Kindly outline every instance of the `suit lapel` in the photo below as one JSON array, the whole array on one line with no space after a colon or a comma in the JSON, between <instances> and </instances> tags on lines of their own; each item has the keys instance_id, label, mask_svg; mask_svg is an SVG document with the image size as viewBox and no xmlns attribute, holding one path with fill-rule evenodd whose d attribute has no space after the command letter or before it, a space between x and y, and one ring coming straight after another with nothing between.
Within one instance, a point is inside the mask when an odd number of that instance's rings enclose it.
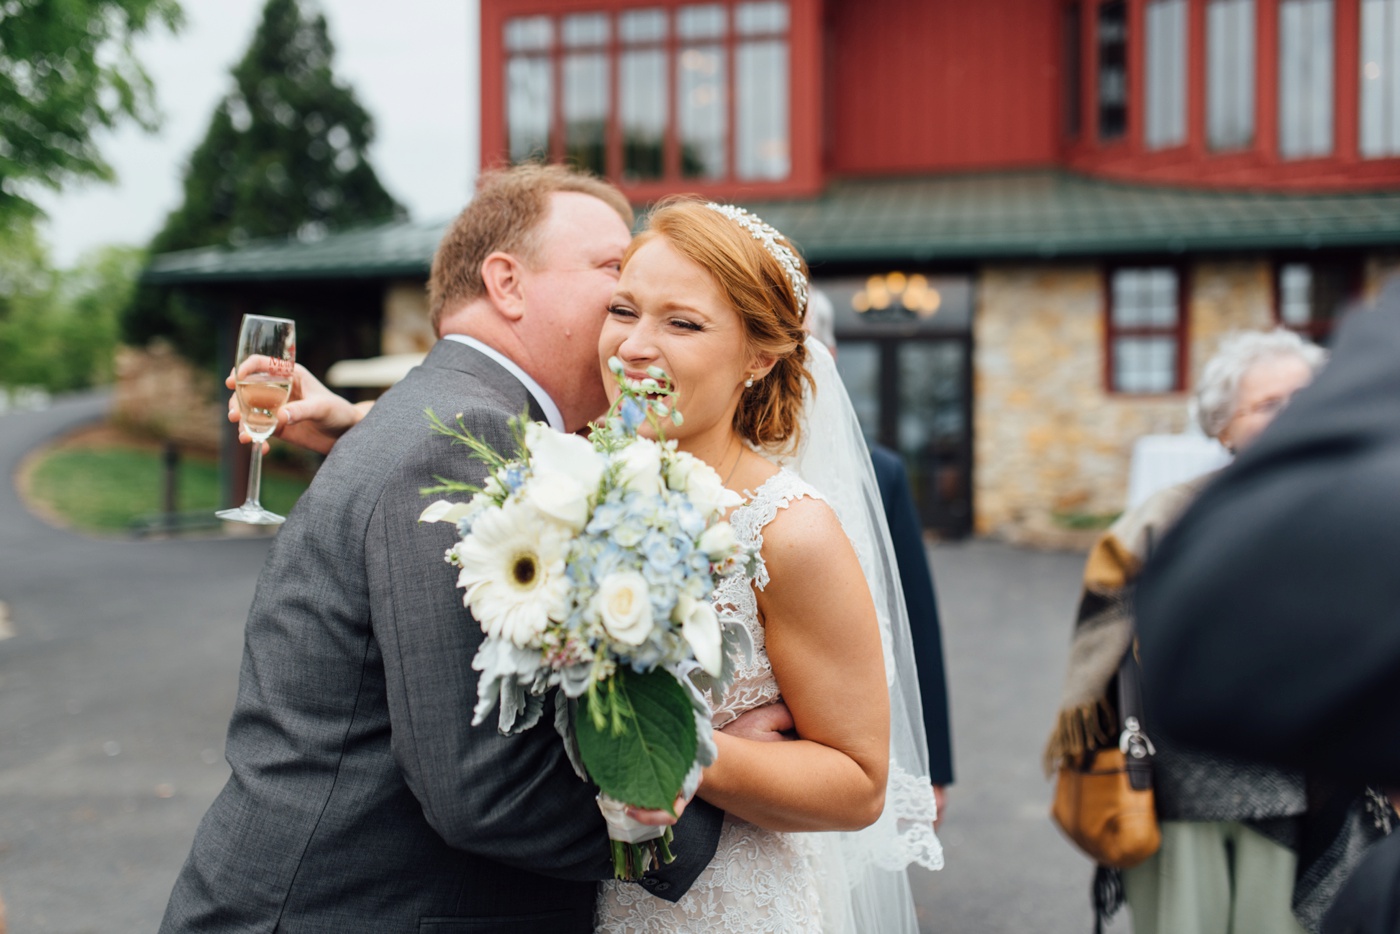
<instances>
[{"instance_id":1,"label":"suit lapel","mask_svg":"<svg viewBox=\"0 0 1400 934\"><path fill-rule=\"evenodd\" d=\"M489 356L466 344L453 340L440 339L430 351L421 366L457 371L478 380L496 391L513 399L519 398L526 404L515 403L514 413L518 414L523 409L527 409L530 419L547 423L547 417L543 409L533 395L516 376Z\"/></svg>"}]
</instances>

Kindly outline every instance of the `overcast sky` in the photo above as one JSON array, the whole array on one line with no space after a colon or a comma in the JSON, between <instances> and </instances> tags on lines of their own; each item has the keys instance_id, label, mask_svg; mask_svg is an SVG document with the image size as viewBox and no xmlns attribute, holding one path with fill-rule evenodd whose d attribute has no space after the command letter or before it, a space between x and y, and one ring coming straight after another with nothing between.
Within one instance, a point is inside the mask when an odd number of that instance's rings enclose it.
<instances>
[{"instance_id":1,"label":"overcast sky","mask_svg":"<svg viewBox=\"0 0 1400 934\"><path fill-rule=\"evenodd\" d=\"M334 73L350 85L375 121L376 139L369 156L384 185L419 220L452 217L466 201L478 162L478 0L416 0L388 5L380 0L320 0L336 50ZM42 229L58 265L69 266L86 250L108 243L144 244L159 229L167 213L178 205L184 163L205 133L215 105L232 87L230 69L248 48L265 0L183 0L187 25L176 38L164 33L144 40L138 51L155 83L164 121L158 133L148 135L131 126L100 137L102 151L119 176L115 184L71 184L58 194L43 193L40 201L50 218Z\"/></svg>"}]
</instances>

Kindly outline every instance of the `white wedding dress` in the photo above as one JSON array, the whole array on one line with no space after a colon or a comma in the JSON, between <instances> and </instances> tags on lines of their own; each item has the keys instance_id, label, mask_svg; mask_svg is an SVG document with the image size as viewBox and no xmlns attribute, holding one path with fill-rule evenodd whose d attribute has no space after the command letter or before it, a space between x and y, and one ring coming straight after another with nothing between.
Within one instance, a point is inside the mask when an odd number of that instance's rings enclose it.
<instances>
[{"instance_id":1,"label":"white wedding dress","mask_svg":"<svg viewBox=\"0 0 1400 934\"><path fill-rule=\"evenodd\" d=\"M597 903L596 934L917 934L918 927L906 868L915 864L934 871L943 865L942 849L932 829L935 813L908 620L889 534L869 456L857 418L827 350L810 336L805 344L816 390L804 395L800 449L728 518L738 541L762 549L763 530L787 505L804 496L822 500L833 508L859 559L876 609L883 648L891 716L890 768L883 815L870 828L850 833L779 833L726 815L714 858L678 903L661 900L636 883L603 882ZM753 579L737 574L721 580L713 598L718 614L742 621L753 639L754 656L740 667L711 720L718 729L744 712L780 699L780 693L767 655L755 589L763 590L770 580L761 556Z\"/></svg>"},{"instance_id":2,"label":"white wedding dress","mask_svg":"<svg viewBox=\"0 0 1400 934\"><path fill-rule=\"evenodd\" d=\"M608 880L600 886L596 934L819 934L823 931L819 849L824 835L776 833L726 815L715 856L681 900L674 903L657 898L639 885ZM749 710L772 703L781 697L766 651L763 626L758 618L755 588L764 589L769 577L760 554L755 578L734 574L721 581L714 594L715 611L723 617L742 621L752 637L755 651L749 663L738 667L734 681L711 718L717 730ZM760 486L751 499L734 510L729 520L738 542L761 549L763 528L793 501L805 496L821 499L820 494L790 471L782 469Z\"/></svg>"}]
</instances>

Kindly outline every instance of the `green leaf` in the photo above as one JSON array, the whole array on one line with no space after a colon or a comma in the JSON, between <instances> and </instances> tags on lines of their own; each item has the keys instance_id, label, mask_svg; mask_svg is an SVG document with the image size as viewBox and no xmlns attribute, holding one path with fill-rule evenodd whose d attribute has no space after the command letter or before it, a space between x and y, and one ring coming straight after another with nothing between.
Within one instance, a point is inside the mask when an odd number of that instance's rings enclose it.
<instances>
[{"instance_id":1,"label":"green leaf","mask_svg":"<svg viewBox=\"0 0 1400 934\"><path fill-rule=\"evenodd\" d=\"M695 760L697 748L694 710L683 686L668 672L659 668L643 675L621 666L606 687L582 697L574 728L586 772L603 792L616 799L641 808L670 811ZM594 707L602 707L601 729L591 712Z\"/></svg>"}]
</instances>

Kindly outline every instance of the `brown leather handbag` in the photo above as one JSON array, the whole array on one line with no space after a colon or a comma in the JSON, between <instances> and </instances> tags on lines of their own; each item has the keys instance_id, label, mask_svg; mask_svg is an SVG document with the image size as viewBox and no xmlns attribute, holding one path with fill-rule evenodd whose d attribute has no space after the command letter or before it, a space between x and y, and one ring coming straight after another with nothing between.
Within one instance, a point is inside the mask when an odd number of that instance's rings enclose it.
<instances>
[{"instance_id":1,"label":"brown leather handbag","mask_svg":"<svg viewBox=\"0 0 1400 934\"><path fill-rule=\"evenodd\" d=\"M1143 728L1138 666L1133 646L1129 648L1118 671L1119 710L1122 729L1118 746L1088 752L1080 762L1061 765L1057 777L1051 817L1072 842L1099 864L1116 869L1133 868L1158 851L1162 839L1155 810L1151 758L1155 751Z\"/></svg>"}]
</instances>

